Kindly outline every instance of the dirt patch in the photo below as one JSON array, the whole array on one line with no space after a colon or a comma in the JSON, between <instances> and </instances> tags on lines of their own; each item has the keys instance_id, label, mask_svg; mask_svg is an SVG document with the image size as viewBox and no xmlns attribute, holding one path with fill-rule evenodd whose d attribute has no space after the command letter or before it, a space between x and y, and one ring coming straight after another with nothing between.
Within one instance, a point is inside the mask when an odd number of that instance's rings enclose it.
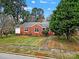
<instances>
[{"instance_id":1,"label":"dirt patch","mask_svg":"<svg viewBox=\"0 0 79 59\"><path fill-rule=\"evenodd\" d=\"M56 48L69 50L79 51L79 45L74 43L62 43L56 40L50 40L48 43L48 48Z\"/></svg>"}]
</instances>

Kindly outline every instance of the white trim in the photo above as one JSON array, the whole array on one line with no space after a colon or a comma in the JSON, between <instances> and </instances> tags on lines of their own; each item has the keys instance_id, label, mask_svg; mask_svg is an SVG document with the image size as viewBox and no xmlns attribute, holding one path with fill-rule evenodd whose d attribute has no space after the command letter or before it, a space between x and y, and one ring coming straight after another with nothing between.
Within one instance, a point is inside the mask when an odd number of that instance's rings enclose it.
<instances>
[{"instance_id":1,"label":"white trim","mask_svg":"<svg viewBox=\"0 0 79 59\"><path fill-rule=\"evenodd\" d=\"M20 34L20 28L15 28L15 32L16 34Z\"/></svg>"}]
</instances>

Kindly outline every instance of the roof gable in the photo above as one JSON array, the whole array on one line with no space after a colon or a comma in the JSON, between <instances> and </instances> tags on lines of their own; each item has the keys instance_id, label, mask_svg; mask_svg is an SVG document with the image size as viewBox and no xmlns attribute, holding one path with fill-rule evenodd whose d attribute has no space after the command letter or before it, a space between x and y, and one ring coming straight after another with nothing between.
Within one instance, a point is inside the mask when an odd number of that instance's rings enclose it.
<instances>
[{"instance_id":1,"label":"roof gable","mask_svg":"<svg viewBox=\"0 0 79 59\"><path fill-rule=\"evenodd\" d=\"M49 22L26 22L22 25L26 28L27 27L33 27L31 26L38 24L36 25L40 25L45 28L49 27Z\"/></svg>"}]
</instances>

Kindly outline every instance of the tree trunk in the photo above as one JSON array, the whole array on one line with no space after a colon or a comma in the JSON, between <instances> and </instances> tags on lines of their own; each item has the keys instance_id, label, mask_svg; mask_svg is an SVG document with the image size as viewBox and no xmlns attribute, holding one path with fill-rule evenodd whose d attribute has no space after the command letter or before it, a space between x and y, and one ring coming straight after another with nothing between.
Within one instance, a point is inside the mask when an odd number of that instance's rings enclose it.
<instances>
[{"instance_id":1,"label":"tree trunk","mask_svg":"<svg viewBox=\"0 0 79 59\"><path fill-rule=\"evenodd\" d=\"M3 38L2 35L3 35L2 30L1 28L0 34L1 38Z\"/></svg>"},{"instance_id":2,"label":"tree trunk","mask_svg":"<svg viewBox=\"0 0 79 59\"><path fill-rule=\"evenodd\" d=\"M70 40L70 35L68 34L66 34L67 38L67 40Z\"/></svg>"},{"instance_id":3,"label":"tree trunk","mask_svg":"<svg viewBox=\"0 0 79 59\"><path fill-rule=\"evenodd\" d=\"M69 29L67 29L66 36L67 40L71 41L71 34Z\"/></svg>"}]
</instances>

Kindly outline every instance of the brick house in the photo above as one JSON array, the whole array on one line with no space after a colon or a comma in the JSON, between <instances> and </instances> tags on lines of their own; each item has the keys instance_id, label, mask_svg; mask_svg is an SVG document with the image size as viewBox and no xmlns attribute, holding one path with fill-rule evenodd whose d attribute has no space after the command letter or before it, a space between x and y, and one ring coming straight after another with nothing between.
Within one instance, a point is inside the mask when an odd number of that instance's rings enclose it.
<instances>
[{"instance_id":1,"label":"brick house","mask_svg":"<svg viewBox=\"0 0 79 59\"><path fill-rule=\"evenodd\" d=\"M25 22L24 24L20 25L20 26L15 28L15 33L17 34L26 35L39 36L43 36L43 33L42 32L48 28L49 30L48 35L50 35L54 34L54 33L50 31L49 26L49 22Z\"/></svg>"}]
</instances>

